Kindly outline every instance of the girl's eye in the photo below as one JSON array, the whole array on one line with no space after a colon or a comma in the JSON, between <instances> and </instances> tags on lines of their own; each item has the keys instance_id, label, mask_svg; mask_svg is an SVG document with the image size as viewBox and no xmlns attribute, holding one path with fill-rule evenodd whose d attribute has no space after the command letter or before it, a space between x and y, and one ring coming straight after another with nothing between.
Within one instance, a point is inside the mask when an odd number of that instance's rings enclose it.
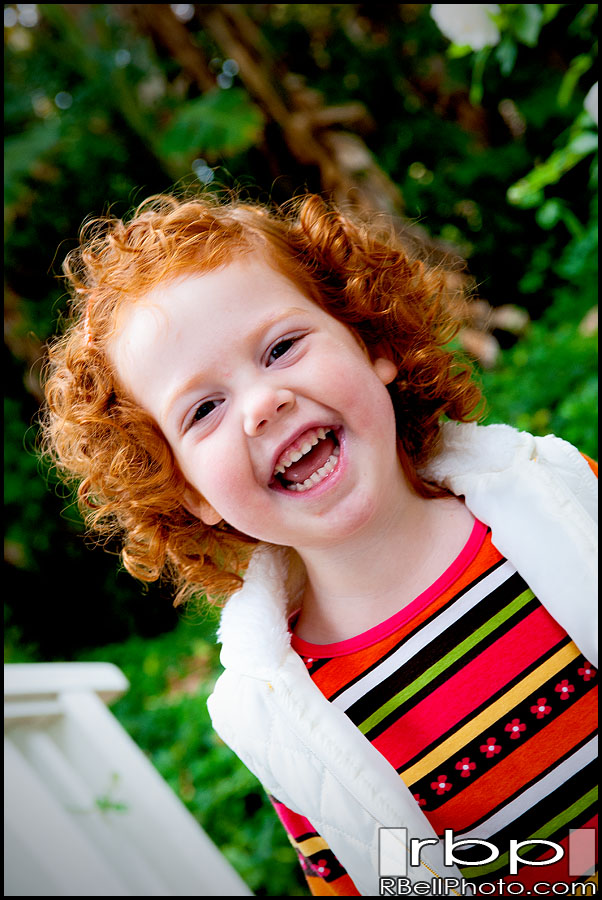
<instances>
[{"instance_id":1,"label":"girl's eye","mask_svg":"<svg viewBox=\"0 0 602 900\"><path fill-rule=\"evenodd\" d=\"M278 342L270 351L268 358L268 363L275 361L279 358L287 353L296 342L296 338L289 338Z\"/></svg>"},{"instance_id":2,"label":"girl's eye","mask_svg":"<svg viewBox=\"0 0 602 900\"><path fill-rule=\"evenodd\" d=\"M191 425L203 419L213 411L218 405L218 401L214 400L208 400L199 405L195 411L192 420Z\"/></svg>"}]
</instances>

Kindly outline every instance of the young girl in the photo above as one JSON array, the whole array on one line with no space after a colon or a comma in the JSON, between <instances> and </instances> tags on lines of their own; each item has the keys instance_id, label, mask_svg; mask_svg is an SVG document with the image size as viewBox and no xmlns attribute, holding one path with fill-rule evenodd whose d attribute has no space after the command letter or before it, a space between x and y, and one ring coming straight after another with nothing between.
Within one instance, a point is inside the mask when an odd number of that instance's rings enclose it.
<instances>
[{"instance_id":1,"label":"young girl","mask_svg":"<svg viewBox=\"0 0 602 900\"><path fill-rule=\"evenodd\" d=\"M461 893L463 876L487 894L589 876L594 820L596 465L564 441L476 423L481 396L469 369L447 350L454 329L443 274L408 256L392 234L380 234L307 195L285 213L247 203L151 197L129 221L95 221L64 265L75 299L68 331L50 347L47 380L46 444L65 476L75 477L93 528L122 534L125 567L146 582L168 571L177 583L177 604L201 592L226 602L219 632L224 668L209 704L215 728L265 786L299 855L313 894Z\"/></svg>"}]
</instances>

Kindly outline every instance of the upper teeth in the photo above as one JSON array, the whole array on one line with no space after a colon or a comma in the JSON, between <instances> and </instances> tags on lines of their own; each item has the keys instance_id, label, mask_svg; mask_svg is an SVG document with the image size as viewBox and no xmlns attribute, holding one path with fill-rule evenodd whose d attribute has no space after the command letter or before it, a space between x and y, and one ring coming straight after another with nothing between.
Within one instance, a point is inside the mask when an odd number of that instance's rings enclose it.
<instances>
[{"instance_id":1,"label":"upper teeth","mask_svg":"<svg viewBox=\"0 0 602 900\"><path fill-rule=\"evenodd\" d=\"M294 443L281 454L274 470L274 475L280 474L284 473L286 469L299 460L311 450L318 442L326 437L328 429L321 427L316 429L312 429L302 435L302 444L298 444Z\"/></svg>"}]
</instances>

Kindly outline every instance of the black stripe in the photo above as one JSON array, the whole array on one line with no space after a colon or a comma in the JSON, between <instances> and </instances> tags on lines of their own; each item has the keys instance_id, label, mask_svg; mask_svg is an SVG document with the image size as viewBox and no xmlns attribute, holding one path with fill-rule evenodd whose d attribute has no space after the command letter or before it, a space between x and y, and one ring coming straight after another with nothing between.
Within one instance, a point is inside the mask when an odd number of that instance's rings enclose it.
<instances>
[{"instance_id":1,"label":"black stripe","mask_svg":"<svg viewBox=\"0 0 602 900\"><path fill-rule=\"evenodd\" d=\"M307 667L309 672L312 676L331 661L331 658L316 658L308 656L301 654L299 654L304 661L305 661L311 658L314 661Z\"/></svg>"},{"instance_id":2,"label":"black stripe","mask_svg":"<svg viewBox=\"0 0 602 900\"><path fill-rule=\"evenodd\" d=\"M302 834L298 836L295 836L290 832L292 838L295 842L300 843L304 841L318 837L318 838L322 837L315 831L311 831Z\"/></svg>"},{"instance_id":3,"label":"black stripe","mask_svg":"<svg viewBox=\"0 0 602 900\"><path fill-rule=\"evenodd\" d=\"M334 881L347 873L334 854L330 849L322 849L306 857L300 854L300 858L305 873L311 877L320 877L328 883ZM325 875L318 871L318 864L323 864L325 868L330 871Z\"/></svg>"},{"instance_id":4,"label":"black stripe","mask_svg":"<svg viewBox=\"0 0 602 900\"><path fill-rule=\"evenodd\" d=\"M480 600L473 608L464 614L441 634L433 639L410 659L351 705L345 712L358 725L398 693L403 690L432 666L513 601L528 588L520 576L515 572L506 581ZM407 705L417 705L422 697L427 696L459 670L470 660L477 656L506 631L510 630L520 618L528 614L522 606L517 612L453 664L437 676L417 694L407 701ZM393 720L402 714L400 708L390 715ZM538 601L532 600L526 605L533 604L531 611L539 605Z\"/></svg>"}]
</instances>

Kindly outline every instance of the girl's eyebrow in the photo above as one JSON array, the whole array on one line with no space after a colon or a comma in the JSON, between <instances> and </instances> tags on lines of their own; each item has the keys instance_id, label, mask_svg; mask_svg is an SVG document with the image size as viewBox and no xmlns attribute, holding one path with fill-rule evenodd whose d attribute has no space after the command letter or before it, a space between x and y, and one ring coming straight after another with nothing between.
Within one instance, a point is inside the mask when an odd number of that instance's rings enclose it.
<instances>
[{"instance_id":1,"label":"girl's eyebrow","mask_svg":"<svg viewBox=\"0 0 602 900\"><path fill-rule=\"evenodd\" d=\"M194 389L204 378L206 374L206 370L196 370L196 371L182 383L177 385L173 392L169 396L163 410L163 419L165 420L172 414L173 408L183 396ZM284 310L276 316L271 316L260 322L247 336L247 342L252 345L261 339L268 329L293 315L297 315L301 313L307 313L307 310L297 307L291 307Z\"/></svg>"}]
</instances>

